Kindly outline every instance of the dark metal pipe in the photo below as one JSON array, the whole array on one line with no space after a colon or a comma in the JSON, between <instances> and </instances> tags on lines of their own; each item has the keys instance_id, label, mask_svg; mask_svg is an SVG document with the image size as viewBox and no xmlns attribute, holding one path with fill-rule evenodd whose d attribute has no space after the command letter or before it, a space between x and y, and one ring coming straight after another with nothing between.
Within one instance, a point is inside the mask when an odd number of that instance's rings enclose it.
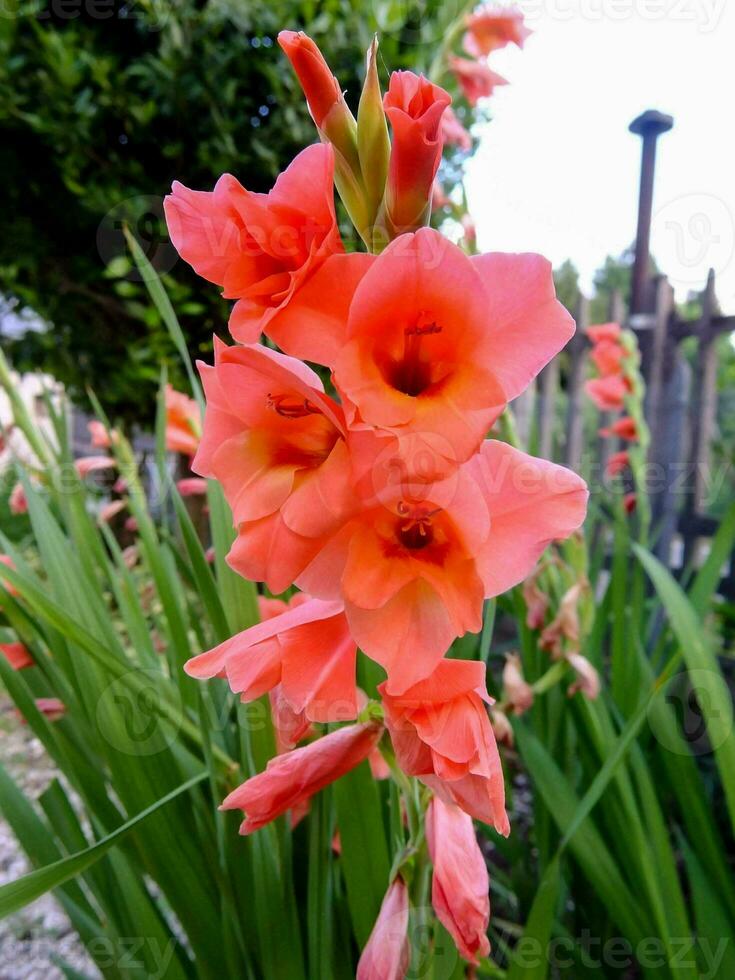
<instances>
[{"instance_id":1,"label":"dark metal pipe","mask_svg":"<svg viewBox=\"0 0 735 980\"><path fill-rule=\"evenodd\" d=\"M650 237L657 139L663 133L671 129L673 125L673 118L654 110L650 110L637 117L630 125L628 130L642 137L642 153L637 227L630 305L630 310L633 314L645 311L647 282L649 277L650 253Z\"/></svg>"}]
</instances>

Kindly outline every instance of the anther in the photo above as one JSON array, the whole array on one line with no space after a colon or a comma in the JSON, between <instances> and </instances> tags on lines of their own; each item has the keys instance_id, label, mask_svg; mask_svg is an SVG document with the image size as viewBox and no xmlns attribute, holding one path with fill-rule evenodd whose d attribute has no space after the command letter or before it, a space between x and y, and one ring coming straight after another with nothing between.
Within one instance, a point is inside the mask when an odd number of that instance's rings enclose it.
<instances>
[{"instance_id":1,"label":"anther","mask_svg":"<svg viewBox=\"0 0 735 980\"><path fill-rule=\"evenodd\" d=\"M287 395L279 395L273 396L270 392L267 395L267 407L274 410L278 414L283 417L292 419L301 418L311 414L319 414L319 409L306 399L300 400L291 398Z\"/></svg>"}]
</instances>

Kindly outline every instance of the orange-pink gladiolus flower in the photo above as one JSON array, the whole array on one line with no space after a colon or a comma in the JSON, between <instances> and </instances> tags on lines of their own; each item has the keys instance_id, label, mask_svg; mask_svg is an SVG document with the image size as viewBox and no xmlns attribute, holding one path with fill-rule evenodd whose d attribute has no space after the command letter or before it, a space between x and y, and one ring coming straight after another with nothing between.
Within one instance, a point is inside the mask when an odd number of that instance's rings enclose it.
<instances>
[{"instance_id":1,"label":"orange-pink gladiolus flower","mask_svg":"<svg viewBox=\"0 0 735 980\"><path fill-rule=\"evenodd\" d=\"M485 665L479 661L441 660L432 675L399 696L391 696L384 681L379 688L383 701L386 722L399 766L409 775L417 776L445 801L455 803L472 816L495 827L498 832L507 836L510 828L506 812L503 773L495 739L485 705L489 700L485 685Z\"/></svg>"},{"instance_id":2,"label":"orange-pink gladiolus flower","mask_svg":"<svg viewBox=\"0 0 735 980\"><path fill-rule=\"evenodd\" d=\"M315 297L320 297L324 307L361 270L365 256L345 255L336 221L333 194L334 151L331 146L318 144L303 150L277 179L269 194L248 192L234 177L226 173L218 181L213 192L192 191L176 181L164 203L170 236L179 253L201 276L222 287L225 298L237 300L230 315L230 330L235 340L254 344L265 331L282 349L296 356L305 356L298 346L302 331L318 333L320 309ZM304 285L318 272L322 274L315 286L315 296L302 293ZM286 329L281 328L282 313L291 314Z\"/></svg>"},{"instance_id":3,"label":"orange-pink gladiolus flower","mask_svg":"<svg viewBox=\"0 0 735 980\"><path fill-rule=\"evenodd\" d=\"M307 35L301 32L283 30L278 35L278 42L291 63L306 97L310 112L317 127L322 130L328 123L328 114L338 112L349 113L339 83L332 73L317 44Z\"/></svg>"},{"instance_id":4,"label":"orange-pink gladiolus flower","mask_svg":"<svg viewBox=\"0 0 735 980\"><path fill-rule=\"evenodd\" d=\"M592 344L596 344L602 341L619 341L622 330L620 324L613 322L589 326L585 331Z\"/></svg>"},{"instance_id":5,"label":"orange-pink gladiolus flower","mask_svg":"<svg viewBox=\"0 0 735 980\"><path fill-rule=\"evenodd\" d=\"M485 57L494 51L514 42L521 49L525 41L533 31L525 26L522 12L518 9L498 8L488 4L481 7L466 18L467 32L464 39L464 49L473 57Z\"/></svg>"},{"instance_id":6,"label":"orange-pink gladiolus flower","mask_svg":"<svg viewBox=\"0 0 735 980\"><path fill-rule=\"evenodd\" d=\"M450 145L455 145L460 149L465 152L470 150L472 146L472 139L470 134L466 128L465 128L452 108L448 106L443 113L441 121L441 128L442 134L445 144Z\"/></svg>"},{"instance_id":7,"label":"orange-pink gladiolus flower","mask_svg":"<svg viewBox=\"0 0 735 980\"><path fill-rule=\"evenodd\" d=\"M314 728L306 715L305 711L295 711L284 695L282 687L280 683L270 691L268 695L276 743L276 751L280 754L294 749L301 741L314 733Z\"/></svg>"},{"instance_id":8,"label":"orange-pink gladiolus flower","mask_svg":"<svg viewBox=\"0 0 735 980\"><path fill-rule=\"evenodd\" d=\"M185 670L190 676L202 679L225 675L233 692L240 694L243 701L252 701L280 685L280 695L296 714L303 713L309 721L347 721L357 716L357 692L355 679L356 645L352 638L340 603L311 599L300 603L247 629L207 652L194 657L186 663Z\"/></svg>"},{"instance_id":9,"label":"orange-pink gladiolus flower","mask_svg":"<svg viewBox=\"0 0 735 980\"><path fill-rule=\"evenodd\" d=\"M379 914L367 943L361 955L356 974L356 980L405 980L410 964L411 950L408 938L409 906L408 890L402 878L398 876L391 883L382 902Z\"/></svg>"},{"instance_id":10,"label":"orange-pink gladiolus flower","mask_svg":"<svg viewBox=\"0 0 735 980\"><path fill-rule=\"evenodd\" d=\"M126 508L127 504L124 500L119 499L108 502L100 510L98 516L98 521L101 523L108 523L123 510Z\"/></svg>"},{"instance_id":11,"label":"orange-pink gladiolus flower","mask_svg":"<svg viewBox=\"0 0 735 980\"><path fill-rule=\"evenodd\" d=\"M79 476L83 479L91 473L114 468L116 464L112 457L99 455L101 456L95 456L83 457L76 460L74 465Z\"/></svg>"},{"instance_id":12,"label":"orange-pink gladiolus flower","mask_svg":"<svg viewBox=\"0 0 735 980\"><path fill-rule=\"evenodd\" d=\"M623 361L627 355L625 349L617 342L610 340L603 340L594 344L590 353L590 358L602 377L621 373Z\"/></svg>"},{"instance_id":13,"label":"orange-pink gladiolus flower","mask_svg":"<svg viewBox=\"0 0 735 980\"><path fill-rule=\"evenodd\" d=\"M434 797L429 806L426 819L426 834L429 852L433 865L432 892L432 904L438 918L453 938L461 955L473 965L477 965L480 957L489 956L490 944L486 933L490 917L489 878L485 861L477 841L471 817L457 806L445 803L441 798Z\"/></svg>"},{"instance_id":14,"label":"orange-pink gladiolus flower","mask_svg":"<svg viewBox=\"0 0 735 980\"><path fill-rule=\"evenodd\" d=\"M585 382L584 390L600 411L614 411L621 410L624 406L625 400L631 389L630 383L627 378L619 374L615 374L607 376L591 379Z\"/></svg>"},{"instance_id":15,"label":"orange-pink gladiolus flower","mask_svg":"<svg viewBox=\"0 0 735 980\"><path fill-rule=\"evenodd\" d=\"M614 477L623 471L630 464L630 458L628 450L623 450L614 453L608 458L605 469L605 472L608 477Z\"/></svg>"},{"instance_id":16,"label":"orange-pink gladiolus flower","mask_svg":"<svg viewBox=\"0 0 735 980\"><path fill-rule=\"evenodd\" d=\"M10 643L0 643L0 650L15 671L32 666L34 662L33 658L30 652L24 644L20 642L14 642Z\"/></svg>"},{"instance_id":17,"label":"orange-pink gladiolus flower","mask_svg":"<svg viewBox=\"0 0 735 980\"><path fill-rule=\"evenodd\" d=\"M112 444L112 440L106 428L102 422L98 420L92 420L88 422L87 427L90 434L90 441L92 447L100 449L109 449Z\"/></svg>"},{"instance_id":18,"label":"orange-pink gladiolus flower","mask_svg":"<svg viewBox=\"0 0 735 980\"><path fill-rule=\"evenodd\" d=\"M325 394L319 376L302 362L259 345L228 347L215 340L215 366L199 364L207 402L202 439L192 466L196 473L220 480L240 533L227 559L234 569L250 579L266 581L271 591L279 593L289 586L346 518L355 504L349 481L351 469L345 440L343 409Z\"/></svg>"},{"instance_id":19,"label":"orange-pink gladiolus flower","mask_svg":"<svg viewBox=\"0 0 735 980\"><path fill-rule=\"evenodd\" d=\"M481 98L490 97L496 87L507 84L507 80L489 68L483 61L473 60L451 55L447 62L469 104L475 106Z\"/></svg>"},{"instance_id":20,"label":"orange-pink gladiolus flower","mask_svg":"<svg viewBox=\"0 0 735 980\"><path fill-rule=\"evenodd\" d=\"M471 258L435 230L427 228L398 238L373 260L353 294L345 331L327 363L334 368L335 382L344 402L348 424L359 429L373 427L396 434L435 433L445 438L457 462L465 461L476 449L508 401L520 394L542 367L567 343L574 331L574 321L556 299L550 263L536 254L487 254Z\"/></svg>"},{"instance_id":21,"label":"orange-pink gladiolus flower","mask_svg":"<svg viewBox=\"0 0 735 980\"><path fill-rule=\"evenodd\" d=\"M201 433L201 415L199 407L196 401L183 393L176 391L170 384L166 386L165 398L166 420L165 439L166 449L171 452L192 456L196 453Z\"/></svg>"},{"instance_id":22,"label":"orange-pink gladiolus flower","mask_svg":"<svg viewBox=\"0 0 735 980\"><path fill-rule=\"evenodd\" d=\"M624 416L616 421L608 427L599 429L599 435L603 437L617 437L629 441L637 441L638 437L638 432L636 423L634 419L628 416Z\"/></svg>"},{"instance_id":23,"label":"orange-pink gladiolus flower","mask_svg":"<svg viewBox=\"0 0 735 980\"><path fill-rule=\"evenodd\" d=\"M35 705L38 711L42 713L49 722L58 721L66 712L66 707L60 699L51 697L44 697L35 699ZM28 724L27 720L19 709L14 709L16 715L20 720L22 724Z\"/></svg>"},{"instance_id":24,"label":"orange-pink gladiolus flower","mask_svg":"<svg viewBox=\"0 0 735 980\"><path fill-rule=\"evenodd\" d=\"M304 710L296 711L283 694L281 685L279 684L268 693L278 754L292 750L302 739L313 733L313 727ZM269 620L310 601L310 597L304 593L296 592L287 602L280 599L259 596L257 601L261 622ZM308 803L305 807L305 813L308 808Z\"/></svg>"},{"instance_id":25,"label":"orange-pink gladiolus flower","mask_svg":"<svg viewBox=\"0 0 735 980\"><path fill-rule=\"evenodd\" d=\"M451 97L447 92L424 77L409 71L392 72L388 90L384 98L385 113L390 122L393 135L385 200L386 213L394 231L410 231L427 223L430 210L431 189L442 155L443 139L441 131L442 115L451 102Z\"/></svg>"},{"instance_id":26,"label":"orange-pink gladiolus flower","mask_svg":"<svg viewBox=\"0 0 735 980\"><path fill-rule=\"evenodd\" d=\"M429 674L457 636L480 630L483 598L498 595L525 578L551 540L565 538L583 522L588 492L583 480L567 469L526 455L502 442L486 440L478 454L453 474L431 484L407 486L399 483L386 487L379 501L349 519L297 579L297 584L312 595L343 600L351 631L361 649L387 669L390 693L399 694Z\"/></svg>"},{"instance_id":27,"label":"orange-pink gladiolus flower","mask_svg":"<svg viewBox=\"0 0 735 980\"><path fill-rule=\"evenodd\" d=\"M278 756L268 762L266 770L253 777L229 794L219 809L242 809L246 818L241 825L240 832L246 834L253 832L287 811L293 809L331 783L353 769L369 756L381 737L382 726L372 723L345 726L304 746Z\"/></svg>"},{"instance_id":28,"label":"orange-pink gladiolus flower","mask_svg":"<svg viewBox=\"0 0 735 980\"><path fill-rule=\"evenodd\" d=\"M433 210L438 210L450 204L451 202L450 198L446 195L442 186L438 179L435 179L432 185L431 198L431 206Z\"/></svg>"},{"instance_id":29,"label":"orange-pink gladiolus flower","mask_svg":"<svg viewBox=\"0 0 735 980\"><path fill-rule=\"evenodd\" d=\"M8 501L8 505L11 513L15 515L20 515L28 512L28 503L25 492L25 488L19 480L14 486L10 494Z\"/></svg>"},{"instance_id":30,"label":"orange-pink gladiolus flower","mask_svg":"<svg viewBox=\"0 0 735 980\"><path fill-rule=\"evenodd\" d=\"M182 497L199 496L205 495L207 491L207 480L197 477L187 477L177 481L176 485L179 492Z\"/></svg>"}]
</instances>

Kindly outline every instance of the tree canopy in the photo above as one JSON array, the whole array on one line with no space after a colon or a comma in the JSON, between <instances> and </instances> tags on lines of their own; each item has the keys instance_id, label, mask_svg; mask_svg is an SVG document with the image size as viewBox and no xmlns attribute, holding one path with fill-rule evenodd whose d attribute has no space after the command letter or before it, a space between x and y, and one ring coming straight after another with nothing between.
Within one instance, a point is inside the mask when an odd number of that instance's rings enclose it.
<instances>
[{"instance_id":1,"label":"tree canopy","mask_svg":"<svg viewBox=\"0 0 735 980\"><path fill-rule=\"evenodd\" d=\"M297 82L275 39L279 29L309 27L356 109L367 46L375 30L380 30L383 82L393 67L426 69L442 40L443 28L460 8L438 0L367 6L356 0L314 2L235 0L44 0L6 0L0 30L0 294L37 313L50 328L5 341L17 367L51 370L77 398L91 384L114 414L136 418L155 393L161 359L174 361L169 341L125 254L122 227L127 221L167 282L193 353L209 351L212 333L226 331L227 308L216 289L196 277L171 249L162 219L162 198L176 178L197 189L210 189L221 172L233 172L250 190L268 190L277 174L316 134ZM382 10L387 22L374 20Z\"/></svg>"}]
</instances>

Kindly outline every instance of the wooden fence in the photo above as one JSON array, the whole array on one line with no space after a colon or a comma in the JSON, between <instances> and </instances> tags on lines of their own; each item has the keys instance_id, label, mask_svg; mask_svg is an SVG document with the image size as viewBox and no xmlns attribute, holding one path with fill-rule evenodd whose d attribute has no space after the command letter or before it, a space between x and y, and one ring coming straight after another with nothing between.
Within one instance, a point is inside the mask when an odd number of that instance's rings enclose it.
<instances>
[{"instance_id":1,"label":"wooden fence","mask_svg":"<svg viewBox=\"0 0 735 980\"><path fill-rule=\"evenodd\" d=\"M735 317L720 315L716 299L714 274L711 270L701 296L701 317L693 321L680 319L675 309L672 286L663 275L648 280L643 313L629 314L619 294L613 298L608 317L635 331L641 353L641 367L646 386L645 414L652 435L647 470L647 484L653 518L655 552L676 573L698 560L701 544L716 531L719 522L706 512L713 476L711 452L716 429L717 397L717 338L735 330ZM585 331L589 324L588 303L583 296L576 311L578 330L566 349L566 371L562 389L559 358L542 372L530 397L516 401L519 429L527 435L535 425L535 448L539 455L556 459L588 475L593 486L603 483L606 459L617 448L612 439L599 439L592 448L585 442L584 423L585 394L583 388L588 372L588 342ZM735 599L735 560L731 560L722 582L722 591ZM693 365L682 355L681 342L690 337L697 339ZM564 420L558 416L561 390L567 397ZM600 427L610 422L604 413L599 418Z\"/></svg>"}]
</instances>

